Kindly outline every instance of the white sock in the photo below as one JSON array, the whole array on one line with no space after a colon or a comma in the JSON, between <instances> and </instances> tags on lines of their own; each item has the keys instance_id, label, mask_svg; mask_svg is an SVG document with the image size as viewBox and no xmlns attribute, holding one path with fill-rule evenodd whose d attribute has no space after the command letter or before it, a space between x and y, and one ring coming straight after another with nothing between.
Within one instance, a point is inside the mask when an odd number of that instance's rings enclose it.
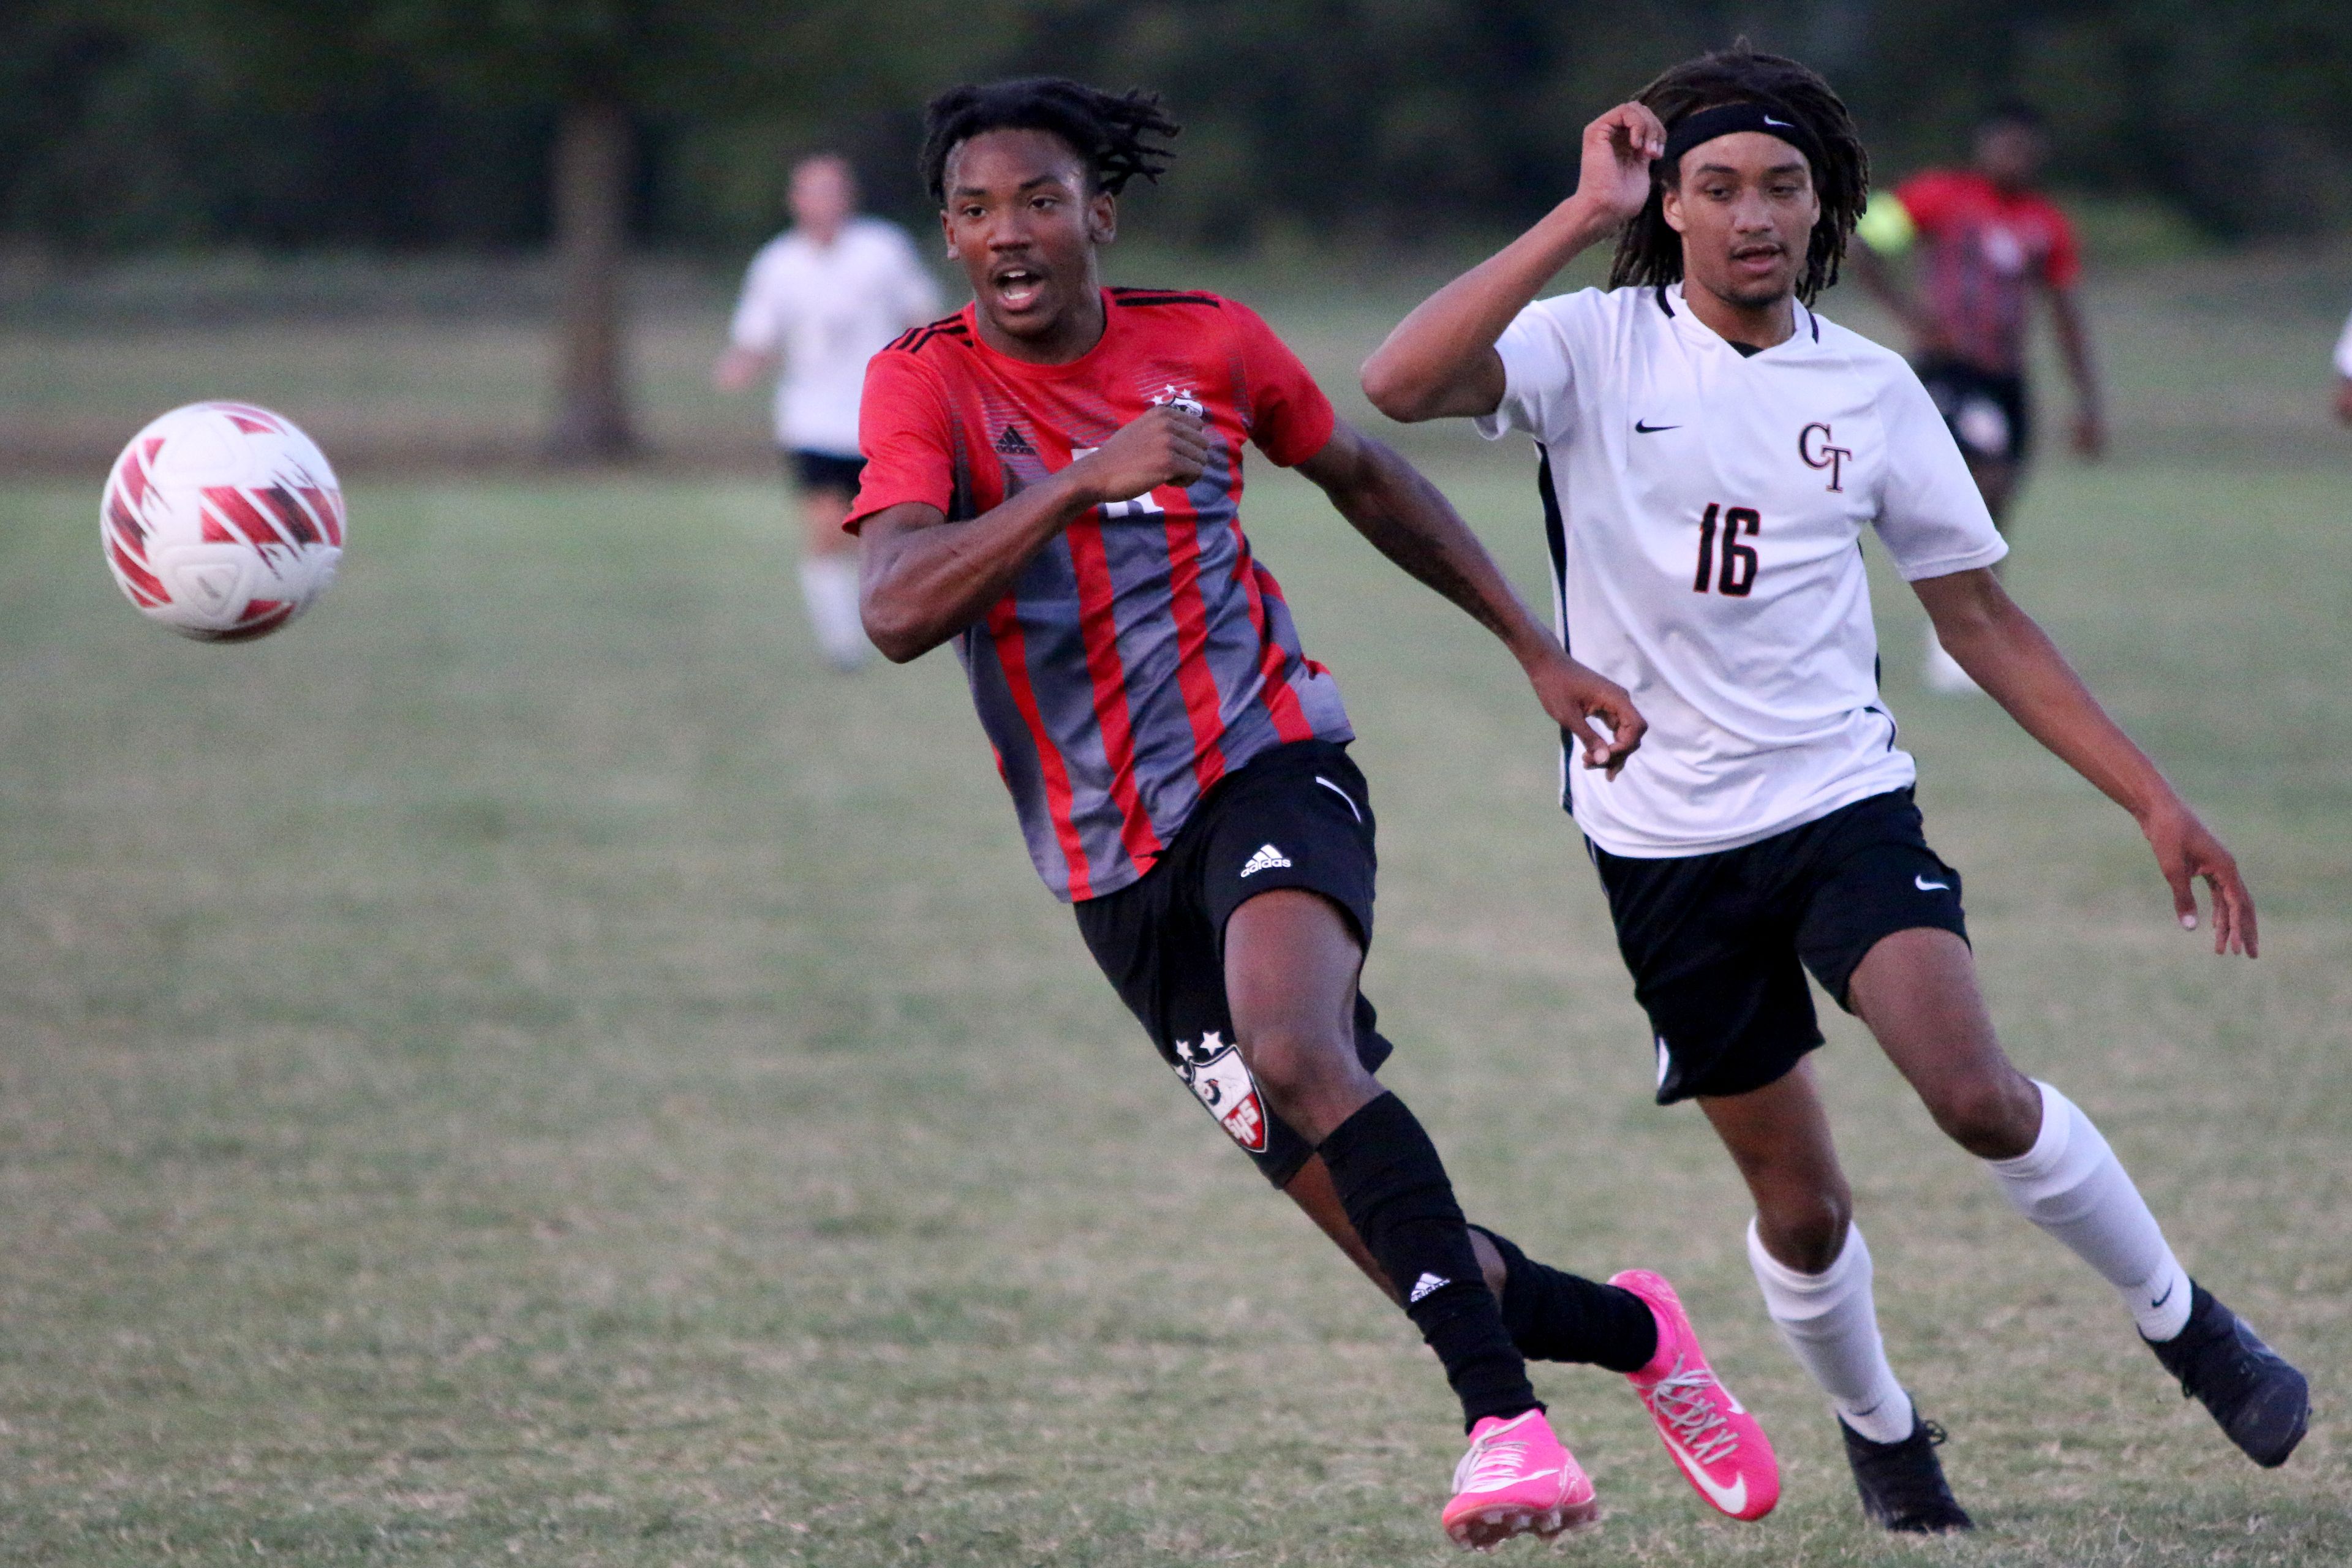
<instances>
[{"instance_id":1,"label":"white sock","mask_svg":"<svg viewBox=\"0 0 2352 1568\"><path fill-rule=\"evenodd\" d=\"M838 668L852 668L863 662L870 647L863 628L859 602L858 567L855 557L846 555L810 555L800 563L800 576L807 612L819 646L827 660Z\"/></svg>"},{"instance_id":2,"label":"white sock","mask_svg":"<svg viewBox=\"0 0 2352 1568\"><path fill-rule=\"evenodd\" d=\"M2137 1189L2095 1125L2081 1110L2051 1085L2035 1080L2042 1100L2042 1127L2032 1148L2016 1158L1986 1162L2011 1205L2041 1228L2062 1242L2116 1288L2145 1337L2158 1342L2173 1339L2186 1327L2190 1309L2191 1285Z\"/></svg>"},{"instance_id":3,"label":"white sock","mask_svg":"<svg viewBox=\"0 0 2352 1568\"><path fill-rule=\"evenodd\" d=\"M1887 1363L1875 1315L1871 1257L1859 1227L1849 1225L1846 1241L1837 1259L1822 1274L1806 1274L1782 1264L1766 1251L1753 1218L1747 1231L1748 1253L1769 1315L1801 1363L1828 1396L1840 1417L1855 1432L1873 1442L1893 1443L1909 1436L1915 1425L1912 1403Z\"/></svg>"}]
</instances>

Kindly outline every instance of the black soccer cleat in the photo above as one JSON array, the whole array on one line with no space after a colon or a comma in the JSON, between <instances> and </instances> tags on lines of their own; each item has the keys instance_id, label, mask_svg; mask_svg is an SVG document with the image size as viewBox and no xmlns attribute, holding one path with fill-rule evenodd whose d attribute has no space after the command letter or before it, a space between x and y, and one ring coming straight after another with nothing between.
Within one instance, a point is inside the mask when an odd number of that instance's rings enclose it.
<instances>
[{"instance_id":1,"label":"black soccer cleat","mask_svg":"<svg viewBox=\"0 0 2352 1568\"><path fill-rule=\"evenodd\" d=\"M1940 1533L1973 1530L1973 1521L1954 1498L1935 1451L1948 1436L1941 1426L1915 1416L1914 1431L1903 1440L1882 1444L1866 1439L1840 1419L1839 1424L1866 1521L1892 1531L1910 1533Z\"/></svg>"},{"instance_id":2,"label":"black soccer cleat","mask_svg":"<svg viewBox=\"0 0 2352 1568\"><path fill-rule=\"evenodd\" d=\"M2148 1344L2162 1365L2179 1381L2184 1395L2200 1399L2232 1442L2258 1465L2271 1468L2284 1464L2305 1434L2308 1417L2308 1384L2304 1375L2260 1339L2248 1323L2194 1281L2188 1326L2173 1340Z\"/></svg>"}]
</instances>

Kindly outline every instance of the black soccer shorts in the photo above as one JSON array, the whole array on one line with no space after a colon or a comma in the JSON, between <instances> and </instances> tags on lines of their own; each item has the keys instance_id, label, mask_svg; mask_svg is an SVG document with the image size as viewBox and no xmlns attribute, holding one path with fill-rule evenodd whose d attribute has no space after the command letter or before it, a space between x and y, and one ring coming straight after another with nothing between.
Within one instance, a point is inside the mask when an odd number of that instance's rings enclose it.
<instances>
[{"instance_id":1,"label":"black soccer shorts","mask_svg":"<svg viewBox=\"0 0 2352 1568\"><path fill-rule=\"evenodd\" d=\"M1128 888L1074 906L1079 930L1096 961L1176 1074L1276 1187L1286 1186L1313 1150L1267 1107L1238 1050L1223 983L1223 935L1227 920L1244 900L1275 888L1302 888L1323 895L1343 909L1367 949L1372 930L1375 870L1374 822L1366 783L1342 746L1320 740L1285 744L1262 753L1213 786L1150 872ZM1355 1007L1356 1046L1365 1068L1375 1071L1394 1048L1378 1031L1375 1009L1359 993Z\"/></svg>"},{"instance_id":2,"label":"black soccer shorts","mask_svg":"<svg viewBox=\"0 0 2352 1568\"><path fill-rule=\"evenodd\" d=\"M2032 402L2022 374L1987 371L1967 362L1948 356L1923 357L1916 365L1916 373L1965 455L1980 462L2023 464L2031 455L2033 436Z\"/></svg>"},{"instance_id":3,"label":"black soccer shorts","mask_svg":"<svg viewBox=\"0 0 2352 1568\"><path fill-rule=\"evenodd\" d=\"M1895 931L1923 927L1948 930L1967 940L1960 875L1929 848L1911 789L1872 796L1755 844L1707 855L1664 858L1621 858L1587 844L1602 882L1637 999L1649 1016L1658 1059L1657 1102L1738 1094L1775 1083L1823 1040L1803 973L1807 968L1848 1012L1850 977L1874 945Z\"/></svg>"},{"instance_id":4,"label":"black soccer shorts","mask_svg":"<svg viewBox=\"0 0 2352 1568\"><path fill-rule=\"evenodd\" d=\"M852 456L800 448L783 450L784 464L801 490L834 490L854 495L858 489L866 459L861 456Z\"/></svg>"}]
</instances>

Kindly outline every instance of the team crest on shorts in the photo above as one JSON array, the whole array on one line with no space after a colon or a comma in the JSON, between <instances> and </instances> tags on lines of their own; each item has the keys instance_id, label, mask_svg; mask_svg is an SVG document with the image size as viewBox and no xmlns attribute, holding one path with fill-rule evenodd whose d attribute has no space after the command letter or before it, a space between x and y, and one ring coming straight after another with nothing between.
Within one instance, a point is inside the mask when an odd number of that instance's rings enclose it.
<instances>
[{"instance_id":1,"label":"team crest on shorts","mask_svg":"<svg viewBox=\"0 0 2352 1568\"><path fill-rule=\"evenodd\" d=\"M1175 1071L1238 1145L1252 1153L1263 1153L1268 1146L1267 1119L1255 1082L1235 1046L1223 1041L1220 1031L1205 1032L1197 1045L1177 1041Z\"/></svg>"}]
</instances>

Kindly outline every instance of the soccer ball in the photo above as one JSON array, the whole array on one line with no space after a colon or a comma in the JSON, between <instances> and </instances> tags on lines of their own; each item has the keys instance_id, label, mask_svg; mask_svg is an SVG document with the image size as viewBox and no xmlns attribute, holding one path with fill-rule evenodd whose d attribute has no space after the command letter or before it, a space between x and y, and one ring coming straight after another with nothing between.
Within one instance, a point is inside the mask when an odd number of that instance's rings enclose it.
<instances>
[{"instance_id":1,"label":"soccer ball","mask_svg":"<svg viewBox=\"0 0 2352 1568\"><path fill-rule=\"evenodd\" d=\"M255 405L209 401L177 408L158 417L134 437L115 462L100 502L100 534L107 563L122 592L149 619L192 638L209 641L251 641L287 626L320 595L332 579L344 542L344 505L337 479L320 449L288 419Z\"/></svg>"}]
</instances>

